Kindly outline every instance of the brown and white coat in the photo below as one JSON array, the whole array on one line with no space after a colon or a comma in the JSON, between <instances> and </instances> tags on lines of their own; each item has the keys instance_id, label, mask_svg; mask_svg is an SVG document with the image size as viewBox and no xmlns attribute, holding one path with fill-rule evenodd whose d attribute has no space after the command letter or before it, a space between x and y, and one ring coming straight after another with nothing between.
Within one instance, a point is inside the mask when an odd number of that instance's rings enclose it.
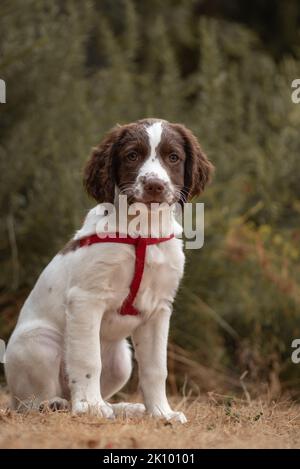
<instances>
[{"instance_id":1,"label":"brown and white coat","mask_svg":"<svg viewBox=\"0 0 300 469\"><path fill-rule=\"evenodd\" d=\"M122 412L128 415L136 415L146 410L150 415L186 422L184 415L171 409L166 396L167 360L167 341L172 305L184 268L184 256L181 240L176 237L167 242L148 247L142 281L135 303L140 312L139 316L121 316L117 311L127 295L134 270L134 246L109 243L92 245L78 250L78 239L95 232L100 215L96 207L88 213L83 225L65 249L58 253L43 271L22 308L18 322L7 347L5 370L14 408L25 409L30 406L38 409L45 400L50 406L61 407L71 405L73 413L78 414L89 412L109 418ZM171 204L178 201L182 203L202 192L210 177L212 166L202 151L194 135L182 125L155 119L147 119L114 128L93 151L84 171L84 183L88 192L98 203L113 202L118 209L118 194L126 194L130 203L144 202L150 211L152 202ZM139 380L145 404L108 404L107 399L123 387L130 377L132 369L131 351L127 341L128 336L132 338L139 369ZM178 228L174 219L175 236ZM159 230L162 237L161 227L150 227Z\"/></svg>"}]
</instances>

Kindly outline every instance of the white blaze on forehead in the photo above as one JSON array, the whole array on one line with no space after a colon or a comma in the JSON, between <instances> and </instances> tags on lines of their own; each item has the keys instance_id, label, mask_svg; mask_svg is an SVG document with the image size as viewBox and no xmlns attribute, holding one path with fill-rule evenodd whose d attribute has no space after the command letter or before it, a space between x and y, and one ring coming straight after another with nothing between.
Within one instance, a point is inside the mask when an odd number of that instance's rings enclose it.
<instances>
[{"instance_id":1,"label":"white blaze on forehead","mask_svg":"<svg viewBox=\"0 0 300 469\"><path fill-rule=\"evenodd\" d=\"M157 155L156 151L158 146L161 141L162 131L162 122L160 121L146 127L146 131L148 136L150 148L150 154L144 163L141 167L138 176L143 176L150 175L158 178L164 181L169 183L171 182L167 172L162 165Z\"/></svg>"},{"instance_id":2,"label":"white blaze on forehead","mask_svg":"<svg viewBox=\"0 0 300 469\"><path fill-rule=\"evenodd\" d=\"M158 146L161 140L162 130L162 122L157 122L146 128L146 130L148 135L150 147L150 157L155 158L156 156L156 149Z\"/></svg>"}]
</instances>

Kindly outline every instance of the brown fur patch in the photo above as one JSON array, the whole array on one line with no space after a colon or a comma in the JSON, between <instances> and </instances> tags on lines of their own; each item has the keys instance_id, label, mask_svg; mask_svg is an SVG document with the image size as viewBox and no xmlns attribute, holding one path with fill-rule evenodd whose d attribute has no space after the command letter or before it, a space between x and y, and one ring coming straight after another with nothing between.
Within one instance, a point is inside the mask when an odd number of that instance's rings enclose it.
<instances>
[{"instance_id":1,"label":"brown fur patch","mask_svg":"<svg viewBox=\"0 0 300 469\"><path fill-rule=\"evenodd\" d=\"M206 184L210 182L214 167L202 150L198 141L194 134L182 124L170 124L170 126L176 130L182 137L184 141L184 146L187 158L186 157L185 172L185 180L184 187L185 185L186 201L201 194L205 188Z\"/></svg>"}]
</instances>

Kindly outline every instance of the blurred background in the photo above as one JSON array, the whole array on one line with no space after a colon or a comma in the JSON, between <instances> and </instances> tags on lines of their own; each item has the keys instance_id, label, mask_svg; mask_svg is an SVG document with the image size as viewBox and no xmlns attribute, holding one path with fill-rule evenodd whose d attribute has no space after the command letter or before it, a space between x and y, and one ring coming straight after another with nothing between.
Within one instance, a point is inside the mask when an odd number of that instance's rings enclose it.
<instances>
[{"instance_id":1,"label":"blurred background","mask_svg":"<svg viewBox=\"0 0 300 469\"><path fill-rule=\"evenodd\" d=\"M249 2L234 0L25 0L2 0L0 8L0 78L7 82L6 104L0 104L0 220L0 337L6 340L14 327L20 307L42 269L72 235L93 203L85 196L81 181L82 169L91 147L99 142L106 131L115 124L128 122L148 116L184 123L194 131L216 168L213 182L200 201L205 203L205 244L203 249L188 251L186 273L175 304L169 352L170 391L193 395L203 392L249 393L251 397L263 393L272 399L287 392L296 397L300 389L300 366L291 362L291 341L300 337L300 173L299 166L300 144L300 106L291 102L291 81L300 77L300 3L296 0L256 0Z\"/></svg>"}]
</instances>

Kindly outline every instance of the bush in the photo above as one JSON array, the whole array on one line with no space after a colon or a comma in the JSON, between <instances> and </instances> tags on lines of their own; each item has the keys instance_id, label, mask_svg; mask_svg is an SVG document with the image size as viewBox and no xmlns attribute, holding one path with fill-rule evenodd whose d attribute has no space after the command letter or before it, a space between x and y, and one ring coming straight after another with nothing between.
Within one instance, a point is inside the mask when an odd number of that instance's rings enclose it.
<instances>
[{"instance_id":1,"label":"bush","mask_svg":"<svg viewBox=\"0 0 300 469\"><path fill-rule=\"evenodd\" d=\"M173 354L175 371L179 372L184 361L187 374L191 371L179 352L183 346L197 365L227 377L227 385L238 384L238 377L247 369L251 382L267 382L272 393L278 393L282 386L296 390L298 379L297 367L290 360L292 339L300 333L297 318L299 310L299 239L300 193L298 170L300 109L290 101L291 82L300 73L300 61L287 55L277 62L265 51L258 35L243 26L194 14L196 1L164 2L150 2L117 1L112 4L105 1L87 2L65 1L62 8L59 1L5 3L0 31L2 77L7 81L7 104L1 108L0 161L3 178L0 188L0 236L2 265L0 283L5 304L18 298L32 286L39 272L78 226L90 204L81 189L81 170L89 150L112 125L148 116L155 116L184 123L194 131L216 168L216 178L201 200L205 203L205 244L203 250L187 252L186 276L178 294L171 334L177 351ZM209 387L200 371L192 379L205 390ZM1 335L8 335L7 319L3 314L0 324Z\"/></svg>"}]
</instances>

